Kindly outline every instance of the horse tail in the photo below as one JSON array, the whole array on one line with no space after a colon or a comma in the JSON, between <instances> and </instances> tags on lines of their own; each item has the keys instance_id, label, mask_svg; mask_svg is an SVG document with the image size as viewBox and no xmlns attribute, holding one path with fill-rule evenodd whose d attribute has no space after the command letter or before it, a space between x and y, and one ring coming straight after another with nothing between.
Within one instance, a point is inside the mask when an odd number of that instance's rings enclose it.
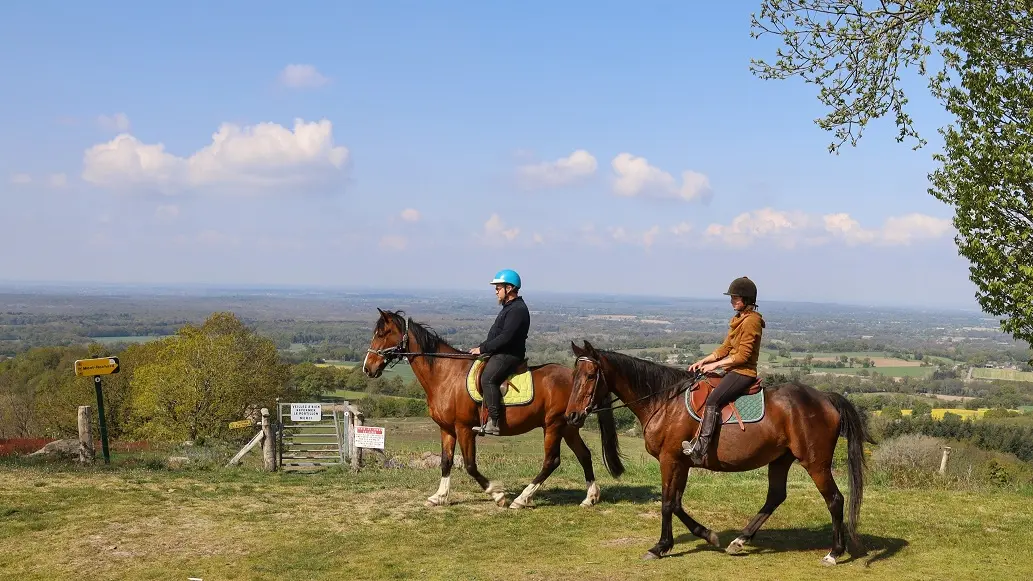
<instances>
[{"instance_id":1,"label":"horse tail","mask_svg":"<svg viewBox=\"0 0 1033 581\"><path fill-rule=\"evenodd\" d=\"M625 469L622 460L623 455L620 450L618 435L613 412L611 409L602 409L596 413L601 435L602 451L603 462L608 471L614 478L618 478L624 473Z\"/></svg>"},{"instance_id":2,"label":"horse tail","mask_svg":"<svg viewBox=\"0 0 1033 581\"><path fill-rule=\"evenodd\" d=\"M864 478L864 471L866 464L863 447L863 442L875 443L868 430L866 419L848 399L840 394L832 392L825 393L840 415L840 434L848 440L848 466L850 495L848 529L849 534L856 547L862 547L857 534L858 519L863 498Z\"/></svg>"}]
</instances>

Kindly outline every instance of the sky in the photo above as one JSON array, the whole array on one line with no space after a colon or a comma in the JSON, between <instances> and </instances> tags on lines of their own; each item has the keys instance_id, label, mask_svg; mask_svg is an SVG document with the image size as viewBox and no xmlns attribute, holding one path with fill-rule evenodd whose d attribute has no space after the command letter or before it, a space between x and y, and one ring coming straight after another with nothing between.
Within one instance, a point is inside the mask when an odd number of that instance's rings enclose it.
<instances>
[{"instance_id":1,"label":"sky","mask_svg":"<svg viewBox=\"0 0 1033 581\"><path fill-rule=\"evenodd\" d=\"M109 2L82 4L40 0L0 5L0 214L8 243L0 256L0 281L274 285L432 289L480 289L502 267L519 271L528 297L536 290L720 298L732 278L750 276L763 299L977 308L967 262L956 253L951 209L926 193L941 141L935 130L950 121L919 80L910 84L911 113L929 145L917 151L896 140L892 118L873 122L857 146L829 154L831 135L813 122L825 113L813 87L799 80L765 81L750 73L750 58L773 58L776 41L750 37L750 17L760 0L700 4L684 2L302 2Z\"/></svg>"}]
</instances>

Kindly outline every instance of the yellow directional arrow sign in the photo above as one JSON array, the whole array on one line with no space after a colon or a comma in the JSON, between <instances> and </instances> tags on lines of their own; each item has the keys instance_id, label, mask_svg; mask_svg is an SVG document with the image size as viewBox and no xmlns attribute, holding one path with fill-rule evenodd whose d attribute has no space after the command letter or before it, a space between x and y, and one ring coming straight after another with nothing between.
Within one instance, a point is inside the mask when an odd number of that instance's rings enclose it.
<instances>
[{"instance_id":1,"label":"yellow directional arrow sign","mask_svg":"<svg viewBox=\"0 0 1033 581\"><path fill-rule=\"evenodd\" d=\"M230 429L236 429L245 428L250 426L255 423L251 420L239 420L241 421L230 422L228 425Z\"/></svg>"},{"instance_id":2,"label":"yellow directional arrow sign","mask_svg":"<svg viewBox=\"0 0 1033 581\"><path fill-rule=\"evenodd\" d=\"M76 360L74 364L75 374L78 376L89 376L106 375L118 373L120 369L119 365L119 361L117 357L105 357L101 358L97 358L80 360Z\"/></svg>"}]
</instances>

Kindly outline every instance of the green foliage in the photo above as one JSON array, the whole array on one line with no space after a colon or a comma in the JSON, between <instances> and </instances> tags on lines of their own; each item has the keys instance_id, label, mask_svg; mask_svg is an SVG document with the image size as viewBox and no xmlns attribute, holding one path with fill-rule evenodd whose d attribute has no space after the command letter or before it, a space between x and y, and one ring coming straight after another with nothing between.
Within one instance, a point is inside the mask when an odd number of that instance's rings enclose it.
<instances>
[{"instance_id":1,"label":"green foliage","mask_svg":"<svg viewBox=\"0 0 1033 581\"><path fill-rule=\"evenodd\" d=\"M927 76L926 61L935 45L944 67L930 78L929 89L955 119L952 124L939 130L945 140L944 151L933 156L940 165L930 176L930 194L955 208L958 252L970 261L970 278L977 287L976 297L985 312L1002 317L1001 329L1028 343L1033 341L1033 211L1033 15L1026 0L903 0L893 3L867 3L862 0L763 0L759 16L753 15L751 36L777 35L783 43L773 64L755 59L751 70L763 79L801 78L819 86L819 99L830 111L816 123L825 130L835 130L836 140L828 147L832 152L848 141L855 146L867 124L893 111L899 140L916 139L916 149L927 143L918 133L906 108L908 100L901 86L901 68L916 67L918 75Z\"/></svg>"},{"instance_id":2,"label":"green foliage","mask_svg":"<svg viewBox=\"0 0 1033 581\"><path fill-rule=\"evenodd\" d=\"M187 325L175 336L161 341L155 359L136 369L133 379L133 407L140 424L137 429L141 435L160 440L178 440L220 436L228 431L227 423L243 417L256 406L272 407L276 397L282 394L289 377L287 365L279 361L274 343L248 330L233 313L215 313L200 327Z\"/></svg>"}]
</instances>

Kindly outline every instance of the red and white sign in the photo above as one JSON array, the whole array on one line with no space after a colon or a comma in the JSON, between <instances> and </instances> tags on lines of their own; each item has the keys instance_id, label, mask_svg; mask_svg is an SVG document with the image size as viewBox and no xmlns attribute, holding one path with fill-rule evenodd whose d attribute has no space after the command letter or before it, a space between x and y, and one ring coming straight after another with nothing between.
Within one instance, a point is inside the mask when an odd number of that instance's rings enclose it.
<instances>
[{"instance_id":1,"label":"red and white sign","mask_svg":"<svg viewBox=\"0 0 1033 581\"><path fill-rule=\"evenodd\" d=\"M355 446L363 448L373 448L383 450L385 447L385 429L381 427L365 426L355 426Z\"/></svg>"}]
</instances>

